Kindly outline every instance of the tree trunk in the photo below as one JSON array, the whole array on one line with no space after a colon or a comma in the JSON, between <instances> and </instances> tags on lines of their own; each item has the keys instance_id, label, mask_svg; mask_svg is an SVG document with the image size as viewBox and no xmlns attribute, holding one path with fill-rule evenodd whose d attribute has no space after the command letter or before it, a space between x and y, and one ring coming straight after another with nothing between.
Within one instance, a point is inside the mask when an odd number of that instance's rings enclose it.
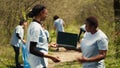
<instances>
[{"instance_id":1,"label":"tree trunk","mask_svg":"<svg viewBox=\"0 0 120 68\"><path fill-rule=\"evenodd\" d=\"M115 14L114 12L115 18L115 30L116 34L115 38L116 50L116 58L119 58L120 56L120 26L119 28L120 24L120 0L114 0L114 10Z\"/></svg>"}]
</instances>

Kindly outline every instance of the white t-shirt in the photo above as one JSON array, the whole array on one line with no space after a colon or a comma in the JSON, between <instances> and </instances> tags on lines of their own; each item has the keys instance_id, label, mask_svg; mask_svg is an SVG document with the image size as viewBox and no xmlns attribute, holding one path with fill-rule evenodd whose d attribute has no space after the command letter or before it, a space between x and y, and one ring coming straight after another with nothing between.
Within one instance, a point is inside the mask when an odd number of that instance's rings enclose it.
<instances>
[{"instance_id":1,"label":"white t-shirt","mask_svg":"<svg viewBox=\"0 0 120 68\"><path fill-rule=\"evenodd\" d=\"M46 30L44 30L46 37L49 38L49 32Z\"/></svg>"},{"instance_id":2,"label":"white t-shirt","mask_svg":"<svg viewBox=\"0 0 120 68\"><path fill-rule=\"evenodd\" d=\"M18 33L21 38L22 39L23 39L24 33L24 31L23 26L19 25L17 26L16 27L13 33L11 40L10 44L11 42L11 46L12 45L16 47L20 47L20 45L22 42L17 36L16 34Z\"/></svg>"},{"instance_id":3,"label":"white t-shirt","mask_svg":"<svg viewBox=\"0 0 120 68\"><path fill-rule=\"evenodd\" d=\"M106 35L100 30L99 30L94 34L92 34L88 32L85 33L83 39L81 41L81 48L82 54L83 56L88 58L93 57L99 54L99 50L108 50L108 39ZM105 66L104 64L104 60L100 60L99 62L87 62L83 63L83 68L104 68Z\"/></svg>"},{"instance_id":4,"label":"white t-shirt","mask_svg":"<svg viewBox=\"0 0 120 68\"><path fill-rule=\"evenodd\" d=\"M28 52L30 47L30 42L33 41L33 42L37 42L37 45L36 46L39 51L44 53L47 54L48 52L48 45L46 36L44 31L43 30L43 29L39 23L35 22L31 22L31 24L29 26L27 34L27 44ZM47 67L48 63L48 62L47 58L41 57L36 56L30 53L29 52L28 59L28 60L30 64L31 68L38 68Z\"/></svg>"},{"instance_id":5,"label":"white t-shirt","mask_svg":"<svg viewBox=\"0 0 120 68\"><path fill-rule=\"evenodd\" d=\"M86 31L85 26L85 24L81 26L80 29L84 30L85 31Z\"/></svg>"},{"instance_id":6,"label":"white t-shirt","mask_svg":"<svg viewBox=\"0 0 120 68\"><path fill-rule=\"evenodd\" d=\"M44 30L45 34L47 38L48 44L49 42L49 32L46 30Z\"/></svg>"},{"instance_id":7,"label":"white t-shirt","mask_svg":"<svg viewBox=\"0 0 120 68\"><path fill-rule=\"evenodd\" d=\"M59 19L61 18L57 19L54 21L54 25L56 28L56 32L64 32L64 27L63 26L64 22L63 19Z\"/></svg>"}]
</instances>

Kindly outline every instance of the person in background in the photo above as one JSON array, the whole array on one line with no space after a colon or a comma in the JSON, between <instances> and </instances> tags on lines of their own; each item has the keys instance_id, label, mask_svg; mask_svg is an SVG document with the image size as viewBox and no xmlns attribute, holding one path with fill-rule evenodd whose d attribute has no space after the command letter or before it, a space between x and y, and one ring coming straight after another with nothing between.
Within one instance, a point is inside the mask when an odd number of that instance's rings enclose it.
<instances>
[{"instance_id":1,"label":"person in background","mask_svg":"<svg viewBox=\"0 0 120 68\"><path fill-rule=\"evenodd\" d=\"M48 30L47 31L44 25L45 24L42 24L42 27L44 31L47 38L47 42L49 43L49 35L50 37Z\"/></svg>"},{"instance_id":2,"label":"person in background","mask_svg":"<svg viewBox=\"0 0 120 68\"><path fill-rule=\"evenodd\" d=\"M25 43L27 42L23 39L24 35L24 29L27 25L27 21L26 21L23 19L21 19L18 26L17 25L13 33L10 44L11 44L14 50L15 54L15 59L16 67L19 68L20 68L19 58L20 50L20 44L21 46L24 42Z\"/></svg>"},{"instance_id":3,"label":"person in background","mask_svg":"<svg viewBox=\"0 0 120 68\"><path fill-rule=\"evenodd\" d=\"M108 48L108 39L104 32L103 32L99 29L98 28L98 22L96 18L92 16L91 16L87 18L85 22L85 25L86 31L83 38L82 38L81 42L80 46L81 45L79 49L78 50L82 52L82 56L76 59L79 61L79 62L83 64L83 68L105 68L104 60L106 56Z\"/></svg>"},{"instance_id":4,"label":"person in background","mask_svg":"<svg viewBox=\"0 0 120 68\"><path fill-rule=\"evenodd\" d=\"M80 27L80 31L78 37L78 42L80 42L80 38L81 34L86 32L85 25L85 24Z\"/></svg>"},{"instance_id":5,"label":"person in background","mask_svg":"<svg viewBox=\"0 0 120 68\"><path fill-rule=\"evenodd\" d=\"M55 57L51 55L48 54L48 43L47 38L45 34L44 29L42 27L43 22L41 21L44 21L46 19L48 12L47 8L45 6L41 5L37 4L39 5L37 5L32 8L32 12L31 10L27 15L28 17L33 18L33 20L30 24L27 32L27 47L29 52L28 57L29 55L28 60L31 67L32 68L47 68L48 66L48 61L47 57L48 58L55 62L60 62L60 61L59 57Z\"/></svg>"},{"instance_id":6,"label":"person in background","mask_svg":"<svg viewBox=\"0 0 120 68\"><path fill-rule=\"evenodd\" d=\"M63 19L59 18L60 17L56 15L53 17L54 23L54 29L56 32L56 36L58 33L59 32L64 32L64 23ZM57 46L57 50L55 51L59 51L59 46Z\"/></svg>"},{"instance_id":7,"label":"person in background","mask_svg":"<svg viewBox=\"0 0 120 68\"><path fill-rule=\"evenodd\" d=\"M54 23L54 28L56 31L57 32L64 32L64 23L63 19L59 18L60 17L56 15L53 17Z\"/></svg>"}]
</instances>

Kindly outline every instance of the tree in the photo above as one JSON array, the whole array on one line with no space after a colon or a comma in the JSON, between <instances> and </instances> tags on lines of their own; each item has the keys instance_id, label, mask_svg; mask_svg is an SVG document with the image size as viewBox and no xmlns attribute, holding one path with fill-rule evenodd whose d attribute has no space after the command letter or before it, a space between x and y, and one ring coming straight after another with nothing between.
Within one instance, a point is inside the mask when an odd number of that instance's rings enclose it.
<instances>
[{"instance_id":1,"label":"tree","mask_svg":"<svg viewBox=\"0 0 120 68\"><path fill-rule=\"evenodd\" d=\"M114 0L114 9L115 15L114 13L115 17L115 28L116 34L115 38L116 50L116 58L119 58L120 54L120 26L119 28L120 24L120 0Z\"/></svg>"}]
</instances>

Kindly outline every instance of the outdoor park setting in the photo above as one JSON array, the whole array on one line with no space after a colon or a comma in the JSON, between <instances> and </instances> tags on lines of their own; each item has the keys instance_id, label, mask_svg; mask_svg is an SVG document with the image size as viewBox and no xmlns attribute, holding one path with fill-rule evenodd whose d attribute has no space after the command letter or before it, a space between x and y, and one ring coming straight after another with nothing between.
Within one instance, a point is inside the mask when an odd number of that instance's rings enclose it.
<instances>
[{"instance_id":1,"label":"outdoor park setting","mask_svg":"<svg viewBox=\"0 0 120 68\"><path fill-rule=\"evenodd\" d=\"M41 20L44 25L42 25L49 33L49 42L47 43L53 44L53 46L49 45L50 46L48 49L48 53L50 56L50 57L54 56L54 60L48 59L48 64L47 68L83 68L82 66L83 64L79 62L77 58L82 56L83 54L82 52L74 51L76 50L63 47L59 47L59 50L57 50L57 44L54 44L59 42L57 42L58 36L57 38L57 33L54 27L55 25L54 23L56 19L55 15L58 15L64 22L64 30L63 32L79 35L80 31L80 28L84 23L85 25L88 18L88 17L95 16L98 21L99 24L98 27L108 38L108 50L107 50L105 58L103 57L105 65L105 68L119 68L120 66L120 0L74 0L0 0L0 31L0 68L16 68L15 59L15 53L13 48L11 44L11 40L14 30L19 23L21 22L20 20L21 18L25 20L24 22L27 22L27 26L24 29L24 40L22 39L23 42L28 42L28 38L31 37L32 39L32 36L28 36L29 30L30 25L32 21L34 21L35 15L32 18L28 17L29 12L33 11L33 9L32 8L38 4L43 5L44 5L47 10L46 12L48 12L45 20ZM24 63L22 45L20 48L19 60L21 67L22 68L24 68ZM77 36L76 47L77 48L81 46L81 41L84 36L85 33L82 33L78 41L78 37ZM74 41L74 40L75 39L72 38L68 39L68 44ZM66 38L67 34L66 36L62 35L62 40L64 40L63 43L66 43L64 38ZM57 62L57 59L59 56L60 62ZM37 21L35 19L35 22L38 22L40 24L42 23ZM44 56L42 53L42 56L46 57L46 53ZM36 34L38 33L31 32L31 33ZM91 42L94 39L90 39ZM40 14L39 13L37 18L38 18ZM35 52L32 52L36 55L38 55L34 53ZM35 27L39 27L38 25ZM47 54L47 58L49 58L48 56ZM56 56L56 60L55 62L55 58ZM86 43L90 44L87 42L86 42ZM48 37L47 40L48 42Z\"/></svg>"}]
</instances>

